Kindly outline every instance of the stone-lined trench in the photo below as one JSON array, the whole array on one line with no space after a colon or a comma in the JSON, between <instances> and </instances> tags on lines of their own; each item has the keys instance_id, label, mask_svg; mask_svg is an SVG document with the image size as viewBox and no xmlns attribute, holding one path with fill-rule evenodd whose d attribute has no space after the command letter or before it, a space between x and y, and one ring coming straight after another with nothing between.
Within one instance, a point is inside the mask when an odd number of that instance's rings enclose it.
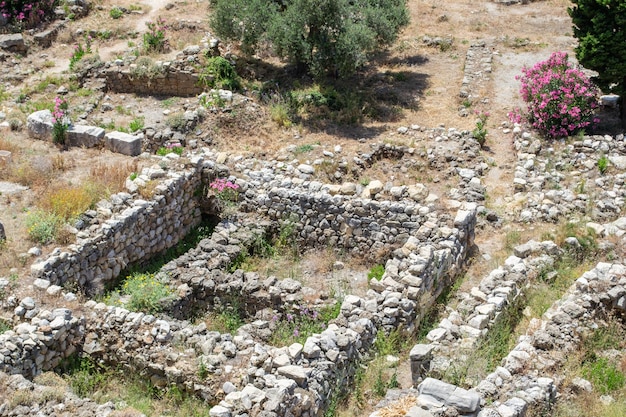
<instances>
[{"instance_id":1,"label":"stone-lined trench","mask_svg":"<svg viewBox=\"0 0 626 417\"><path fill-rule=\"evenodd\" d=\"M67 308L48 312L26 302L17 312L25 319L34 319L0 336L0 343L10 350L0 360L2 370L30 377L54 368L74 352L81 352L94 360L144 375L157 387L176 385L215 404L212 413L317 415L324 410L337 387L345 387L361 357L367 353L378 331L389 332L399 328L411 333L437 297L453 281L462 268L473 240L477 206L468 203L452 215L439 211L435 204L415 201L406 189L394 200L384 200L378 191L370 191L371 198L355 197L353 187L342 188L275 173L261 172L268 181L246 180L230 177L225 167L196 154L182 171L167 171L156 167L145 169L136 181L159 181L154 197L147 201L125 192L112 196L109 203L98 206L98 213L80 233L77 243L33 265L32 272L40 287L52 288L74 282L88 294L99 294L130 264L139 263L178 243L199 221L206 204L197 191L215 177L228 177L240 186L241 213L219 222L211 236L201 241L196 248L164 265L160 272L166 275L176 295L167 306L165 315L157 316L92 301L85 302L80 319ZM279 280L252 272L226 271L236 257L259 236L279 229L284 221L293 222L293 238L300 247L324 248L328 245L377 261L387 257L385 273L380 282L374 279L365 297L345 296L339 315L322 333L286 347L273 347L264 342L270 323L263 311L282 311L302 302L313 290L292 279ZM250 320L233 336L209 330L204 323L193 325L188 319L199 311L210 310L217 299L236 294L246 300L246 312ZM230 392L220 391L225 382L229 382ZM252 171L246 178L258 178Z\"/></svg>"}]
</instances>

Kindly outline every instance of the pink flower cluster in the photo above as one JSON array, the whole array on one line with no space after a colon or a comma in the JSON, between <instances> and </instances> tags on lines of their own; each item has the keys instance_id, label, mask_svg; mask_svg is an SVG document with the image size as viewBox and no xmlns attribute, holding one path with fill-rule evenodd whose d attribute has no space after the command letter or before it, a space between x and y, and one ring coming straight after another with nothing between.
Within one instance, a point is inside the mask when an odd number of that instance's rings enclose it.
<instances>
[{"instance_id":1,"label":"pink flower cluster","mask_svg":"<svg viewBox=\"0 0 626 417\"><path fill-rule=\"evenodd\" d=\"M18 28L28 28L36 26L39 23L47 16L52 16L55 7L57 6L58 0L41 0L37 1L33 0L4 0L0 2L0 13L4 18L8 20L9 25L14 25Z\"/></svg>"},{"instance_id":2,"label":"pink flower cluster","mask_svg":"<svg viewBox=\"0 0 626 417\"><path fill-rule=\"evenodd\" d=\"M214 191L217 198L224 203L228 204L238 201L238 193L239 185L232 182L223 178L219 178L209 184L209 187Z\"/></svg>"},{"instance_id":3,"label":"pink flower cluster","mask_svg":"<svg viewBox=\"0 0 626 417\"><path fill-rule=\"evenodd\" d=\"M583 72L572 67L565 52L554 52L547 61L539 62L532 67L522 69L523 75L516 78L521 80L522 84L520 91L523 99L527 104L528 113L527 117L532 126L551 138L566 137L597 122L594 116L594 111L597 107L597 98L598 90Z\"/></svg>"},{"instance_id":4,"label":"pink flower cluster","mask_svg":"<svg viewBox=\"0 0 626 417\"><path fill-rule=\"evenodd\" d=\"M211 182L209 186L214 190L218 192L222 192L229 189L235 190L235 191L239 189L239 185L232 182L223 178L219 178L212 182Z\"/></svg>"},{"instance_id":5,"label":"pink flower cluster","mask_svg":"<svg viewBox=\"0 0 626 417\"><path fill-rule=\"evenodd\" d=\"M56 97L54 101L55 101L55 105L54 109L52 113L52 121L54 124L59 123L66 123L68 104L66 100L62 98Z\"/></svg>"}]
</instances>

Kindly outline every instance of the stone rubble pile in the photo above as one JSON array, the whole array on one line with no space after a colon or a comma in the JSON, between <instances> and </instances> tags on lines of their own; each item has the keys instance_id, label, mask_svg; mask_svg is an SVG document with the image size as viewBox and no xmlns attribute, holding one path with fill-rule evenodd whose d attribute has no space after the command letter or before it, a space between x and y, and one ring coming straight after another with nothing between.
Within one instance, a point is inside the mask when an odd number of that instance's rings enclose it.
<instances>
[{"instance_id":1,"label":"stone rubble pile","mask_svg":"<svg viewBox=\"0 0 626 417\"><path fill-rule=\"evenodd\" d=\"M13 329L0 334L0 371L10 374L20 374L27 378L31 378L45 371L54 369L66 358L82 348L85 324L84 319L73 316L71 310L64 308L59 308L52 311L40 310L32 298L26 296L15 309L15 315L23 321Z\"/></svg>"},{"instance_id":2,"label":"stone rubble pile","mask_svg":"<svg viewBox=\"0 0 626 417\"><path fill-rule=\"evenodd\" d=\"M518 157L514 181L516 196L524 200L524 206L517 217L523 222L543 221L556 222L564 217L587 215L598 222L605 223L618 217L625 202L626 190L624 186L626 175L620 172L626 169L626 148L623 135L611 136L593 136L573 137L567 144L558 142L550 146L517 127L514 129L515 147ZM606 169L604 173L599 166L606 162Z\"/></svg>"},{"instance_id":3,"label":"stone rubble pile","mask_svg":"<svg viewBox=\"0 0 626 417\"><path fill-rule=\"evenodd\" d=\"M494 47L492 43L483 40L479 40L470 45L466 54L464 69L464 75L459 96L463 100L463 104L459 109L459 116L466 117L470 115L470 106L482 103L486 103L487 99L479 95L484 89L486 84L491 79L493 52L492 51Z\"/></svg>"},{"instance_id":4,"label":"stone rubble pile","mask_svg":"<svg viewBox=\"0 0 626 417\"><path fill-rule=\"evenodd\" d=\"M72 392L62 378L49 372L32 381L19 374L10 375L0 371L0 383L5 391L0 399L0 417L40 416L59 417L109 417L116 408L115 404L111 402L99 404L89 399L80 398Z\"/></svg>"},{"instance_id":5,"label":"stone rubble pile","mask_svg":"<svg viewBox=\"0 0 626 417\"><path fill-rule=\"evenodd\" d=\"M601 262L593 269L584 273L572 286L562 298L554 303L541 320L535 319L526 335L520 337L518 345L503 359L503 365L479 383L476 389L484 398L492 400L492 404L481 411L480 416L496 417L523 416L538 410L545 409L554 403L558 386L565 378L558 371L567 359L568 354L576 350L579 345L583 334L597 328L597 321L616 311L622 314L626 311L626 266L618 263L607 263ZM543 376L556 374L556 379Z\"/></svg>"}]
</instances>

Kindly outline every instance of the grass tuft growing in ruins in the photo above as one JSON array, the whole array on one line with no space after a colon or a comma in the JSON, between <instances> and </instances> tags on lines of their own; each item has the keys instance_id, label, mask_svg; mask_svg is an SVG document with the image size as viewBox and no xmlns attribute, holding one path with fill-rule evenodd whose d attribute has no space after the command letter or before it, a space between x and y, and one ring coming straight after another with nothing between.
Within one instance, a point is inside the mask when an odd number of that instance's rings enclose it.
<instances>
[{"instance_id":1,"label":"grass tuft growing in ruins","mask_svg":"<svg viewBox=\"0 0 626 417\"><path fill-rule=\"evenodd\" d=\"M145 273L135 273L127 277L120 290L110 293L106 298L106 303L120 304L129 310L150 313L156 313L162 311L164 307L162 300L174 294L173 290L165 283L158 279L156 275Z\"/></svg>"},{"instance_id":2,"label":"grass tuft growing in ruins","mask_svg":"<svg viewBox=\"0 0 626 417\"><path fill-rule=\"evenodd\" d=\"M284 346L288 346L294 343L299 343L304 344L309 336L324 331L330 321L336 318L339 314L342 302L338 299L335 303L318 309L304 306L296 306L289 312L285 313L280 316L277 315L273 317L272 322L273 332L270 340L270 344L277 347Z\"/></svg>"},{"instance_id":3,"label":"grass tuft growing in ruins","mask_svg":"<svg viewBox=\"0 0 626 417\"><path fill-rule=\"evenodd\" d=\"M176 385L171 385L164 388L158 388L149 381L134 373L97 363L88 357L73 356L71 360L67 361L62 371L63 377L74 393L82 397L88 397L99 403L111 401L117 405L122 415L144 415L148 417L166 415L174 417L208 417L209 406L201 400L184 391Z\"/></svg>"}]
</instances>

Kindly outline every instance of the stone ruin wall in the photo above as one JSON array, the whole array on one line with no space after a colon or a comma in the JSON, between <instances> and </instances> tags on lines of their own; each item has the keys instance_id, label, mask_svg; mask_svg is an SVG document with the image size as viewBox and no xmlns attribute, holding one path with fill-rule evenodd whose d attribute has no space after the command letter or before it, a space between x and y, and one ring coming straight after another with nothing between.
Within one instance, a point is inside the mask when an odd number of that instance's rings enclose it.
<instances>
[{"instance_id":1,"label":"stone ruin wall","mask_svg":"<svg viewBox=\"0 0 626 417\"><path fill-rule=\"evenodd\" d=\"M186 97L196 96L204 91L199 82L198 74L190 71L183 70L179 70L173 67L166 69L164 74L151 77L149 76L138 76L130 69L122 67L111 67L104 71L107 89L116 93L132 93L144 95L148 95Z\"/></svg>"},{"instance_id":2,"label":"stone ruin wall","mask_svg":"<svg viewBox=\"0 0 626 417\"><path fill-rule=\"evenodd\" d=\"M62 285L68 282L74 282L90 293L101 293L106 284L112 282L126 267L138 262L144 261L162 252L178 243L201 219L198 201L194 195L201 182L197 171L191 170L178 173L174 173L156 187L153 199L149 201L139 198L133 199L130 194L122 193L112 196L123 209L108 219L101 225L94 225L77 234L77 243L69 246L66 251L56 250L46 260L32 264L31 273L35 278L44 279L55 285ZM112 205L106 203L98 210L109 211Z\"/></svg>"},{"instance_id":3,"label":"stone ruin wall","mask_svg":"<svg viewBox=\"0 0 626 417\"><path fill-rule=\"evenodd\" d=\"M339 316L322 335L310 337L305 345L277 348L265 344L260 336L269 326L261 318L246 325L234 336L224 335L178 320L160 320L156 317L90 301L85 304L86 324L69 326L77 332L64 332L55 337L63 342L63 334L71 334L72 349L48 347L46 355L34 354L29 372L10 367L21 361L25 334L8 332L3 348L5 370L30 376L55 367L68 351L81 350L98 359L139 372L158 386L174 383L206 399L215 401L215 380L203 381L197 375L201 363L219 380L232 361L249 361L252 365L247 375L235 382L237 386L218 407L241 408L241 400L254 396L258 409L276 407L301 415L314 415L326 407L330 394L349 379L357 359L366 354L379 328L390 331L402 326L410 331L461 267L472 244L476 219L476 207L472 204L459 210L455 218L409 199L390 202L335 194L336 188L311 181L279 178L261 185L239 180L243 193L242 208L254 207L269 219L262 226L277 229L283 219L294 219L297 240L302 244L316 246L348 246L358 253L371 247L390 253L382 281L373 280L366 297L346 296ZM92 225L67 252L57 251L31 268L33 276L58 284L74 280L86 289L99 290L130 263L144 260L175 244L200 220L200 211L195 195L204 179L220 171L220 165L194 156L191 168L181 173L173 173L157 187L154 199L148 202L123 193L112 196L109 209L118 212L101 225ZM209 239L168 266L180 300L191 294L192 304L205 296L209 285L216 295L221 291L242 293L244 287L250 294L272 294L275 306L301 300L300 287L287 280L277 281L249 273L228 274L223 271L241 249L242 237L236 233L236 222L223 221ZM166 173L153 168L143 171L141 178L163 177ZM59 320L42 312L48 322ZM7 352L7 346L18 346L17 350ZM173 344L188 346L183 352ZM43 332L28 328L38 337ZM19 326L35 326L32 321Z\"/></svg>"}]
</instances>

